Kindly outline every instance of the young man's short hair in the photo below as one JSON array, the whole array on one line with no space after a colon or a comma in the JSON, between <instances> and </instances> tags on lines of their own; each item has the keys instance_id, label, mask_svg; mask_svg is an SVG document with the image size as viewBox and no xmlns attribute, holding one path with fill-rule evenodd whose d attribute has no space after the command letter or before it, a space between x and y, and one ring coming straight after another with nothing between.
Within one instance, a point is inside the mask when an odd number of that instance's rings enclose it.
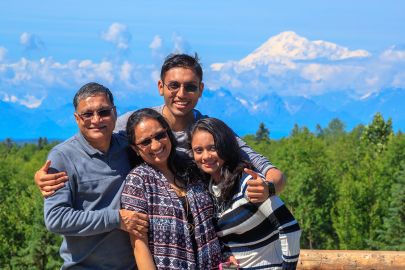
<instances>
[{"instance_id":1,"label":"young man's short hair","mask_svg":"<svg viewBox=\"0 0 405 270\"><path fill-rule=\"evenodd\" d=\"M161 80L164 80L165 75L167 71L173 68L179 67L191 69L196 75L200 80L200 83L203 79L203 73L201 65L199 61L198 55L192 56L185 54L171 54L166 57L166 58L162 66L160 76Z\"/></svg>"}]
</instances>

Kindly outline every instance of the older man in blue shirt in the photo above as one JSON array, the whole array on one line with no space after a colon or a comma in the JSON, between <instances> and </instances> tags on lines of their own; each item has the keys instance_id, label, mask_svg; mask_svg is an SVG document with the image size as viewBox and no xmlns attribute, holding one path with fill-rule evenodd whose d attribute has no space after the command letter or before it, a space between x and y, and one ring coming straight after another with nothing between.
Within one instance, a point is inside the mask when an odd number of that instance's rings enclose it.
<instances>
[{"instance_id":1,"label":"older man in blue shirt","mask_svg":"<svg viewBox=\"0 0 405 270\"><path fill-rule=\"evenodd\" d=\"M128 155L126 138L113 133L117 117L112 95L108 88L96 83L88 83L81 88L74 97L75 117L80 132L52 149L47 159L52 162L48 172L65 172L69 175L69 179L64 186L49 197L45 199L44 208L45 223L49 231L63 235L63 240L60 250L60 254L64 261L62 269L135 269L135 262L127 231L135 234L145 232L148 224L146 215L122 209L120 211L120 196L124 180L131 168Z\"/></svg>"}]
</instances>

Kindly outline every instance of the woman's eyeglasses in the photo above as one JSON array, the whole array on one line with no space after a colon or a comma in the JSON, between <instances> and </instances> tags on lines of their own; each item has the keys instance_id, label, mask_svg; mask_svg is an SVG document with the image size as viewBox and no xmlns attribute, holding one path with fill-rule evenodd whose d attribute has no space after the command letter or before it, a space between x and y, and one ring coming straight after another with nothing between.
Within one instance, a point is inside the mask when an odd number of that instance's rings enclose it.
<instances>
[{"instance_id":1,"label":"woman's eyeglasses","mask_svg":"<svg viewBox=\"0 0 405 270\"><path fill-rule=\"evenodd\" d=\"M181 87L181 85L183 85L185 91L191 93L196 92L199 90L199 86L194 83L186 83L182 84L178 82L176 81L172 81L167 84L165 84L162 80L162 83L170 90L168 91L174 92L179 91Z\"/></svg>"},{"instance_id":2,"label":"woman's eyeglasses","mask_svg":"<svg viewBox=\"0 0 405 270\"><path fill-rule=\"evenodd\" d=\"M77 113L83 121L87 121L91 120L96 114L99 118L105 118L110 117L115 106L113 106L110 108L104 109L96 111L90 111L82 113Z\"/></svg>"},{"instance_id":3,"label":"woman's eyeglasses","mask_svg":"<svg viewBox=\"0 0 405 270\"><path fill-rule=\"evenodd\" d=\"M144 148L148 147L151 144L153 139L160 142L162 140L167 138L168 136L167 131L166 130L159 132L153 136L149 138L145 139L142 141L138 143L135 144L138 145Z\"/></svg>"}]
</instances>

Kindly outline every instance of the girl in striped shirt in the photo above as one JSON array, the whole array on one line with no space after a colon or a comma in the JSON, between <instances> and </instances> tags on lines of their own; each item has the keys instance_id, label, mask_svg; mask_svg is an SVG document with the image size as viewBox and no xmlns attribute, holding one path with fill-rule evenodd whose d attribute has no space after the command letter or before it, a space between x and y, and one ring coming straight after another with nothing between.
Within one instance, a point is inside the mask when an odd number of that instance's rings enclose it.
<instances>
[{"instance_id":1,"label":"girl in striped shirt","mask_svg":"<svg viewBox=\"0 0 405 270\"><path fill-rule=\"evenodd\" d=\"M256 269L289 270L296 269L300 248L300 240L301 230L296 220L278 196L272 196L262 203L251 203L247 196L247 181L251 179L264 178L251 170L251 165L242 159L234 133L223 121L213 118L206 118L198 121L191 130L191 145L194 159L199 168L206 174L209 182L209 190L214 200L215 210L215 219L217 234L222 242L224 256L239 267L239 269Z\"/></svg>"}]
</instances>

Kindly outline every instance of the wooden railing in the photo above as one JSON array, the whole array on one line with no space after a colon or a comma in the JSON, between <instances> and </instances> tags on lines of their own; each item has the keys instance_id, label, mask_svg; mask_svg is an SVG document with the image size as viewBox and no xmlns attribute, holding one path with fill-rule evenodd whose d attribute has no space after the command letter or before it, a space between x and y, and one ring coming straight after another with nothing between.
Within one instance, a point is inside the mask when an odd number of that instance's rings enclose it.
<instances>
[{"instance_id":1,"label":"wooden railing","mask_svg":"<svg viewBox=\"0 0 405 270\"><path fill-rule=\"evenodd\" d=\"M301 250L300 258L298 264L297 270L405 270L405 251L375 251L343 250Z\"/></svg>"}]
</instances>

